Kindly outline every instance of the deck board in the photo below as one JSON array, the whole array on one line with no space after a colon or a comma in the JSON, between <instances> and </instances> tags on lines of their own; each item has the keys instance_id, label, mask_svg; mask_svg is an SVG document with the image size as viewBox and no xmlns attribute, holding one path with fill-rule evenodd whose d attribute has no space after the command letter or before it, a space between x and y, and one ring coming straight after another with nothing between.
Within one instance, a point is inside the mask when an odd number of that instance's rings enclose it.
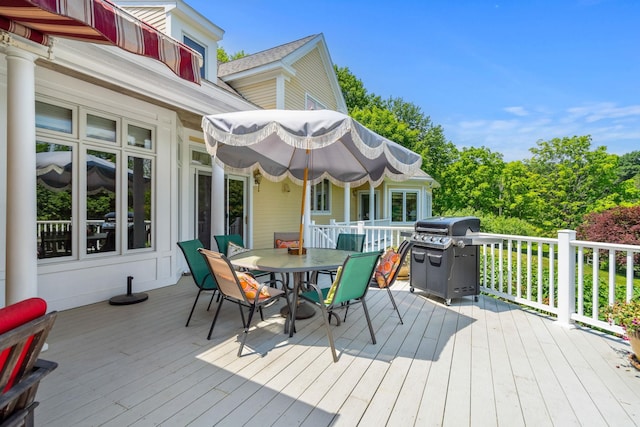
<instances>
[{"instance_id":1,"label":"deck board","mask_svg":"<svg viewBox=\"0 0 640 427\"><path fill-rule=\"evenodd\" d=\"M332 327L340 362L333 363L323 323L318 316L297 322L297 333L291 338L283 333L284 321L275 305L266 309L264 323L257 317L249 334L242 358L236 356L242 329L237 306L224 304L211 340L205 339L217 304L207 311L209 295L201 296L189 327L184 326L197 290L187 275L176 285L150 291L148 301L130 306L111 306L106 302L60 312L42 358L58 362L60 367L43 381L37 395L36 424L51 426L198 426L277 425L332 426L377 425L402 426L517 425L633 425L640 416L640 373L628 364L629 345L621 339L587 329L563 329L548 317L487 296L461 298L448 307L418 291L411 293L407 282L396 282L393 292L405 323L401 324L385 290L372 288L367 299L378 344L372 344L361 306L352 307L345 323Z\"/></svg>"}]
</instances>

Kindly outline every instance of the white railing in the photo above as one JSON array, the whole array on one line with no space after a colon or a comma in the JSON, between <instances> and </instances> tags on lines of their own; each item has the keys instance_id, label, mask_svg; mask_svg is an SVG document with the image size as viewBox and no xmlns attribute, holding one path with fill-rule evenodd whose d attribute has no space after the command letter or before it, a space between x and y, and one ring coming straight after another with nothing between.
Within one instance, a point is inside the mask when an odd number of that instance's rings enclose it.
<instances>
[{"instance_id":1,"label":"white railing","mask_svg":"<svg viewBox=\"0 0 640 427\"><path fill-rule=\"evenodd\" d=\"M356 223L347 225L333 222L328 225L321 225L311 224L311 241L309 245L311 247L335 248L338 235L341 233L365 234L365 238L364 251L383 250L391 246L398 247L401 242L406 239L413 230L413 226L392 226L372 225L367 221L360 221Z\"/></svg>"},{"instance_id":2,"label":"white railing","mask_svg":"<svg viewBox=\"0 0 640 427\"><path fill-rule=\"evenodd\" d=\"M576 240L575 230L560 230L557 238L552 238L484 233L479 233L480 240L495 242L480 244L480 288L482 292L548 313L555 315L561 324L569 325L574 321L622 335L623 331L619 325L611 324L602 316L602 310L617 299L630 300L634 294L634 286L640 286L634 282L634 256L640 255L640 246L582 241ZM334 247L339 233L365 234L365 251L380 250L392 246L396 246L411 235L414 227L372 226L363 221L353 225L333 223L329 225L311 225L311 247ZM615 280L621 275L626 279L622 290ZM601 303L600 294L607 294L606 303ZM600 268L606 263L606 273Z\"/></svg>"},{"instance_id":3,"label":"white railing","mask_svg":"<svg viewBox=\"0 0 640 427\"><path fill-rule=\"evenodd\" d=\"M481 245L481 291L556 315L559 322L568 325L576 321L621 335L623 331L619 325L611 324L602 316L602 309L620 299L631 300L634 294L634 256L640 254L640 246L582 241L576 240L575 230L560 230L557 239L480 233L483 237L498 239L499 243ZM616 278L622 275L626 280L622 290L616 282ZM606 293L606 304L601 303L600 294ZM606 263L606 273L599 267ZM625 263L619 262L621 257Z\"/></svg>"}]
</instances>

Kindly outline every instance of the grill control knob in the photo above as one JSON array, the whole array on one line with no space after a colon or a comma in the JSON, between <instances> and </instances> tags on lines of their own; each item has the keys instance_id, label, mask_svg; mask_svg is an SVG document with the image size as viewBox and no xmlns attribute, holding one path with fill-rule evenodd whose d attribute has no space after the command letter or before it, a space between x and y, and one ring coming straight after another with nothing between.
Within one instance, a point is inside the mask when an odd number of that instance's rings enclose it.
<instances>
[{"instance_id":1,"label":"grill control knob","mask_svg":"<svg viewBox=\"0 0 640 427\"><path fill-rule=\"evenodd\" d=\"M464 241L460 241L462 240L456 242L456 246L460 248L464 248L465 246L465 245Z\"/></svg>"}]
</instances>

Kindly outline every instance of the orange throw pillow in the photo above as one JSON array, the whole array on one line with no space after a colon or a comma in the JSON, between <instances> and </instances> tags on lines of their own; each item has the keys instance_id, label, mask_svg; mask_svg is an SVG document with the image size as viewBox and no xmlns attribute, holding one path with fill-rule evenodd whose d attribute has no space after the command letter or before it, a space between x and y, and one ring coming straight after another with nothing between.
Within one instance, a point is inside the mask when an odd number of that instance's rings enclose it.
<instances>
[{"instance_id":1,"label":"orange throw pillow","mask_svg":"<svg viewBox=\"0 0 640 427\"><path fill-rule=\"evenodd\" d=\"M399 266L400 260L400 256L393 248L389 248L381 258L376 268L374 276L377 283L380 288L384 288L388 286L391 278Z\"/></svg>"},{"instance_id":2,"label":"orange throw pillow","mask_svg":"<svg viewBox=\"0 0 640 427\"><path fill-rule=\"evenodd\" d=\"M236 273L242 288L245 294L249 300L254 300L257 292L261 285L250 273L243 272ZM260 294L259 299L269 298L270 296L269 288L266 286L260 290Z\"/></svg>"},{"instance_id":3,"label":"orange throw pillow","mask_svg":"<svg viewBox=\"0 0 640 427\"><path fill-rule=\"evenodd\" d=\"M276 248L298 248L299 246L299 241L297 240L285 240L277 239L276 242Z\"/></svg>"}]
</instances>

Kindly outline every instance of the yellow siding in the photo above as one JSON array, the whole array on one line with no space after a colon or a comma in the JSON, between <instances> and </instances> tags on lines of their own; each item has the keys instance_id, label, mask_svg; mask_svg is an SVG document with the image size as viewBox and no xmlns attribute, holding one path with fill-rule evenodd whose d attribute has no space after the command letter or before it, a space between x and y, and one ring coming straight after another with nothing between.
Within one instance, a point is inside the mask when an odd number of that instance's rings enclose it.
<instances>
[{"instance_id":1,"label":"yellow siding","mask_svg":"<svg viewBox=\"0 0 640 427\"><path fill-rule=\"evenodd\" d=\"M325 68L317 47L292 65L296 70L296 76L289 81L285 83L285 109L305 109L305 94L307 93L312 96L328 108L335 110L338 106L328 77L325 72Z\"/></svg>"},{"instance_id":2,"label":"yellow siding","mask_svg":"<svg viewBox=\"0 0 640 427\"><path fill-rule=\"evenodd\" d=\"M276 109L276 83L275 78L258 83L245 85L240 84L236 85L234 83L234 89L246 99L264 109Z\"/></svg>"},{"instance_id":3,"label":"yellow siding","mask_svg":"<svg viewBox=\"0 0 640 427\"><path fill-rule=\"evenodd\" d=\"M141 20L149 24L157 29L162 32L166 34L166 16L164 8L158 7L122 7L129 13Z\"/></svg>"},{"instance_id":4,"label":"yellow siding","mask_svg":"<svg viewBox=\"0 0 640 427\"><path fill-rule=\"evenodd\" d=\"M295 232L299 231L299 225L301 218L302 187L293 184L288 179L281 182L272 182L263 178L258 191L258 187L254 187L254 248L264 248L273 247L273 232ZM283 192L283 183L287 183L291 192Z\"/></svg>"}]
</instances>

